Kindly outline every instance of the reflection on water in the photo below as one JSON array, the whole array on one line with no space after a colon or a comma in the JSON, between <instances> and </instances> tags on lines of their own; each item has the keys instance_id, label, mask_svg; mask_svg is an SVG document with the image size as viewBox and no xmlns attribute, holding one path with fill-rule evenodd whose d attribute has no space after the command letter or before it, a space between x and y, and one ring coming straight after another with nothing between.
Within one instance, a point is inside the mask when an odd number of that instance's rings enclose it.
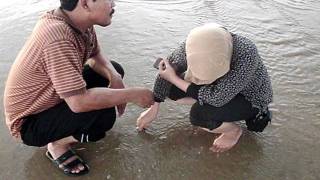
<instances>
[{"instance_id":1,"label":"reflection on water","mask_svg":"<svg viewBox=\"0 0 320 180\"><path fill-rule=\"evenodd\" d=\"M91 167L90 174L79 179L277 179L320 179L319 173L320 161L319 151L320 123L320 77L319 64L320 21L317 21L319 1L286 0L246 1L206 0L193 1L189 0L118 0L116 4L116 13L111 26L106 28L97 27L100 44L107 56L119 62L124 66L127 75L125 81L130 86L136 85L152 87L156 71L151 67L156 57L165 56L180 42L184 40L189 30L200 24L213 21L224 24L232 31L248 36L255 42L271 75L274 92L274 101L270 107L274 114L273 124L262 134L245 132L237 146L229 152L221 154L213 154L208 150L215 136L192 127L188 121L188 106L177 106L171 102L162 107L158 121L154 122L147 133L136 133L135 128L135 121L142 109L130 104L126 114L117 121L116 125L104 140L94 144L77 146L78 151L89 163ZM6 77L13 60L31 32L36 21L41 13L58 5L58 1L52 0L43 1L37 0L13 0L0 3L0 91L2 95ZM51 165L44 155L45 149L28 147L14 142L10 137L4 123L0 124L0 174L1 179L60 179L65 176ZM2 115L4 109L0 108Z\"/></svg>"}]
</instances>

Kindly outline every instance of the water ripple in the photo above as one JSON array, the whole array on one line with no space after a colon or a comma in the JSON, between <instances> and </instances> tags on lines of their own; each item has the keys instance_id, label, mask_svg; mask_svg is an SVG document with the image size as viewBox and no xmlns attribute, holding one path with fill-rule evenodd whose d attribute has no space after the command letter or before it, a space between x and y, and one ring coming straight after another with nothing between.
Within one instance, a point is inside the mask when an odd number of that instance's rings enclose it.
<instances>
[{"instance_id":1,"label":"water ripple","mask_svg":"<svg viewBox=\"0 0 320 180\"><path fill-rule=\"evenodd\" d=\"M309 1L301 0L272 0L274 5L274 3L283 5L284 7L289 8L287 7L301 10L315 10L313 4L318 2L316 1L318 0L307 0Z\"/></svg>"}]
</instances>

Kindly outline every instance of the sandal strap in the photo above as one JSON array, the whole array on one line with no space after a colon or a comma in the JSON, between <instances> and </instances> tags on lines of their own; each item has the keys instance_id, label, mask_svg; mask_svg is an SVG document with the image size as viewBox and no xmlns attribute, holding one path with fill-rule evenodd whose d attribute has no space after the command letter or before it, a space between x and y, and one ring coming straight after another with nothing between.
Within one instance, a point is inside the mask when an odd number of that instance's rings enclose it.
<instances>
[{"instance_id":1,"label":"sandal strap","mask_svg":"<svg viewBox=\"0 0 320 180\"><path fill-rule=\"evenodd\" d=\"M76 156L75 152L74 151L70 149L70 150L67 151L55 160L56 163L59 164L63 164L63 162L64 162L71 157Z\"/></svg>"},{"instance_id":2,"label":"sandal strap","mask_svg":"<svg viewBox=\"0 0 320 180\"><path fill-rule=\"evenodd\" d=\"M64 164L64 169L72 169L80 164L84 166L85 166L83 163L83 161L77 158L78 159L76 159L65 165Z\"/></svg>"}]
</instances>

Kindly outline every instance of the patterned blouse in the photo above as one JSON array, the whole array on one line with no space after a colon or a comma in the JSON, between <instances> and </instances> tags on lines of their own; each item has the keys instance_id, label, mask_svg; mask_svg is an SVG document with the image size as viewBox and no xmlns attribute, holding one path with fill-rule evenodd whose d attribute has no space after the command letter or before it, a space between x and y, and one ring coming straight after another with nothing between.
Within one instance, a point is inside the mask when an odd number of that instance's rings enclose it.
<instances>
[{"instance_id":1,"label":"patterned blouse","mask_svg":"<svg viewBox=\"0 0 320 180\"><path fill-rule=\"evenodd\" d=\"M248 39L240 35L232 34L233 40L233 53L229 72L211 84L198 86L194 84L189 85L198 87L196 88L191 88L197 90L196 94L196 98L201 105L208 104L216 107L220 107L226 104L238 94L242 94L248 101L252 103L252 106L257 108L261 111L265 111L269 103L272 103L272 89L270 79L266 68L263 63L256 47L254 43ZM178 75L184 73L187 69L187 65L185 47L185 42L184 42L169 55L167 59L175 68ZM172 84L158 75L154 85L154 96L157 102L163 102L169 94Z\"/></svg>"}]
</instances>

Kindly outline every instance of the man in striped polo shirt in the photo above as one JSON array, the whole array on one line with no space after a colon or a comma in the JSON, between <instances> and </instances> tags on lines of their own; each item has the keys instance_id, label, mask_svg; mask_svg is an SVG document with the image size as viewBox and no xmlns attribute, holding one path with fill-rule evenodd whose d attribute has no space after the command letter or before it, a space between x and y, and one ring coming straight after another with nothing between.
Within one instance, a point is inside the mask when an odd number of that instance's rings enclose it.
<instances>
[{"instance_id":1,"label":"man in striped polo shirt","mask_svg":"<svg viewBox=\"0 0 320 180\"><path fill-rule=\"evenodd\" d=\"M124 114L126 103L131 102L143 107L150 107L153 103L153 95L149 89L136 87L125 88L122 78L124 74L122 67L117 62L112 62L102 56L93 25L108 26L111 22L115 4L112 0L60 0L61 4L60 8L45 13L40 19L28 40L12 65L6 84L4 99L6 122L13 136L22 140L24 144L32 146L47 146L47 157L55 163L65 174L75 176L87 173L89 169L86 163L71 150L71 144L78 142L93 142L99 140L105 136L105 132L111 129L116 119L116 108L119 115Z\"/></svg>"}]
</instances>

